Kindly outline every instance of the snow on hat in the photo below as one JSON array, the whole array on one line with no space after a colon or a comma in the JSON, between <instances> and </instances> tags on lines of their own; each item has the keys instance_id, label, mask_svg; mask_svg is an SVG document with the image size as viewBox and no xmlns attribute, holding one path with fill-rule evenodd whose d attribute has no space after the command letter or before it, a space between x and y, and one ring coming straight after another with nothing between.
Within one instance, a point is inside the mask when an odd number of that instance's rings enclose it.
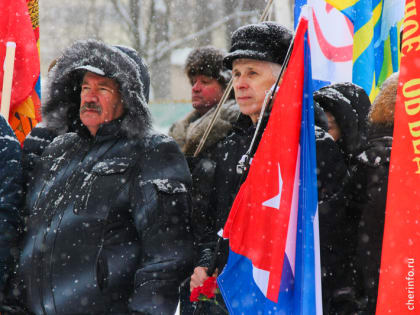
<instances>
[{"instance_id":1,"label":"snow on hat","mask_svg":"<svg viewBox=\"0 0 420 315\"><path fill-rule=\"evenodd\" d=\"M121 46L112 46L94 39L80 40L65 49L49 73L46 90L47 94L46 99L42 105L42 116L48 128L55 130L59 135L72 129L81 124L79 115L81 82L85 72L90 71L105 76L114 80L119 84L119 89L125 112L122 119L121 127L128 137L140 137L151 128L151 116L147 104L150 80L146 64L134 49Z\"/></svg>"},{"instance_id":2,"label":"snow on hat","mask_svg":"<svg viewBox=\"0 0 420 315\"><path fill-rule=\"evenodd\" d=\"M272 62L275 63L282 64L294 34L287 28L275 22L263 22L256 24L252 24L241 27L232 33L231 47L230 51L225 57L223 61L225 65L228 69L232 69L232 64L235 59L246 58Z\"/></svg>"},{"instance_id":3,"label":"snow on hat","mask_svg":"<svg viewBox=\"0 0 420 315\"><path fill-rule=\"evenodd\" d=\"M138 55L137 51L130 47L120 45L116 45L112 46L118 49L131 59L136 65L140 74L140 78L143 85L143 92L147 103L149 99L150 77L149 72L142 58ZM96 74L101 76L112 77L111 73L106 73L105 69L101 69L104 67L99 67L96 65L85 64L74 68L74 70L85 70Z\"/></svg>"},{"instance_id":4,"label":"snow on hat","mask_svg":"<svg viewBox=\"0 0 420 315\"><path fill-rule=\"evenodd\" d=\"M144 61L139 55L136 50L130 47L119 45L117 45L113 46L119 49L131 58L137 65L139 69L140 75L141 80L143 84L143 92L147 103L149 101L150 76L148 69Z\"/></svg>"},{"instance_id":5,"label":"snow on hat","mask_svg":"<svg viewBox=\"0 0 420 315\"><path fill-rule=\"evenodd\" d=\"M223 58L225 54L223 51L211 46L206 46L195 49L188 55L185 66L185 71L189 78L192 83L192 77L196 75L204 75L215 79L225 88L231 77L231 71L224 67L223 62Z\"/></svg>"},{"instance_id":6,"label":"snow on hat","mask_svg":"<svg viewBox=\"0 0 420 315\"><path fill-rule=\"evenodd\" d=\"M371 104L368 96L362 87L350 82L341 82L325 86L313 93L314 101L318 103L326 111L330 112L335 118L342 134L341 140L343 143L342 149L348 154L352 154L357 155L367 139L367 117Z\"/></svg>"}]
</instances>

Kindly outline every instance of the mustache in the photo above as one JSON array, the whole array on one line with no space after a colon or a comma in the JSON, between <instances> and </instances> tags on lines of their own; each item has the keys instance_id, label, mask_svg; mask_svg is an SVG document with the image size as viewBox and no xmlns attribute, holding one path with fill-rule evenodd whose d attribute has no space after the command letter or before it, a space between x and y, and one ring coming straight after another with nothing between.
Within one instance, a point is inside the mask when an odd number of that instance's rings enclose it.
<instances>
[{"instance_id":1,"label":"mustache","mask_svg":"<svg viewBox=\"0 0 420 315\"><path fill-rule=\"evenodd\" d=\"M96 111L100 114L102 113L102 109L100 105L94 102L85 102L80 108L80 114L84 113L85 111L92 110Z\"/></svg>"}]
</instances>

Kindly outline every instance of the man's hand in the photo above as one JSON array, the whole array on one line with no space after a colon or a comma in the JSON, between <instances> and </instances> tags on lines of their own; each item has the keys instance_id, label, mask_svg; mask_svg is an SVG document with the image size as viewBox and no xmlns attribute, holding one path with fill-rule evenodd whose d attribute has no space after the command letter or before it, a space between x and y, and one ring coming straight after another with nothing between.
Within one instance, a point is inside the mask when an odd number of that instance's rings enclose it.
<instances>
[{"instance_id":1,"label":"man's hand","mask_svg":"<svg viewBox=\"0 0 420 315\"><path fill-rule=\"evenodd\" d=\"M204 281L209 277L207 274L208 268L206 267L196 267L194 270L194 272L191 277L190 286L190 291L191 291L195 288L203 285ZM215 277L219 276L218 275L218 270L216 269L212 276Z\"/></svg>"},{"instance_id":2,"label":"man's hand","mask_svg":"<svg viewBox=\"0 0 420 315\"><path fill-rule=\"evenodd\" d=\"M206 267L196 267L194 270L194 272L191 277L190 286L190 291L191 291L195 288L203 285L204 281L208 278L207 272L208 268Z\"/></svg>"}]
</instances>

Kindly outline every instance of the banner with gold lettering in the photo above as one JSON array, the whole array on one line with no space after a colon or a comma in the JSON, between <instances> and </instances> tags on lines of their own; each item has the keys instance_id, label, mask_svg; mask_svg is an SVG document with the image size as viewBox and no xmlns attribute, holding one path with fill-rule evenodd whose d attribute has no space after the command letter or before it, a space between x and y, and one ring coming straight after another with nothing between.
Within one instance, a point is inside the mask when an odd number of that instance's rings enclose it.
<instances>
[{"instance_id":1,"label":"banner with gold lettering","mask_svg":"<svg viewBox=\"0 0 420 315\"><path fill-rule=\"evenodd\" d=\"M420 314L420 26L420 0L406 0L403 34L401 49L401 62L398 91L395 109L394 134L390 165L385 225L377 307L377 314Z\"/></svg>"}]
</instances>

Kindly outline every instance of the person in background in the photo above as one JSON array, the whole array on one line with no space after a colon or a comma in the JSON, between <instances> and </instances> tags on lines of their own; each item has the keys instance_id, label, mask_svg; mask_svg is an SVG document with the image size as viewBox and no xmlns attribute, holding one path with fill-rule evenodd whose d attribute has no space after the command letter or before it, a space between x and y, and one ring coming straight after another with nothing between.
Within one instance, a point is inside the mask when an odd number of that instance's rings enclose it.
<instances>
[{"instance_id":1,"label":"person in background","mask_svg":"<svg viewBox=\"0 0 420 315\"><path fill-rule=\"evenodd\" d=\"M229 53L224 57L223 61L226 67L232 70L234 93L241 113L238 118L231 133L228 137L216 144L210 154L214 164L214 170L212 178L208 187L209 195L202 211L208 214L212 223L206 230L206 235L202 237L207 241L201 245L197 264L191 277L190 286L191 290L203 284L208 277L209 269L216 267L220 273L226 262L228 254L227 245L224 241L218 251L216 244L218 231L224 226L241 181L244 177L237 173L236 167L241 158L248 149L252 139L265 97L275 83L279 74L293 35L291 31L282 25L272 22L263 22L258 24L246 25L236 30L232 35L231 47ZM207 304L201 314L217 314L221 311ZM262 125L264 126L269 118L266 114Z\"/></svg>"},{"instance_id":2,"label":"person in background","mask_svg":"<svg viewBox=\"0 0 420 315\"><path fill-rule=\"evenodd\" d=\"M190 270L193 255L189 218L191 207L188 191L191 181L187 163L175 142L168 137L154 132L151 128L151 120L147 104L150 79L147 66L134 49L122 46L111 46L96 40L84 40L76 42L65 50L50 73L47 99L43 104L42 111L45 127L58 135L43 151L35 163L27 190L25 207L27 219L21 253L11 293L16 303L28 313L39 314L163 314L174 314L178 299L178 286Z\"/></svg>"},{"instance_id":3,"label":"person in background","mask_svg":"<svg viewBox=\"0 0 420 315\"><path fill-rule=\"evenodd\" d=\"M334 140L340 150L335 160L323 164L324 158L317 156L317 165L321 168L318 175L328 187L329 196L319 194L319 214L323 301L323 306L325 314L352 314L361 307L361 301L356 299L357 289L357 276L355 272L354 264L357 241L357 228L360 218L360 210L357 204L362 192L355 180L355 175L359 166L358 156L366 149L367 135L367 117L371 104L368 96L362 88L352 83L344 82L329 85L314 92L314 100L324 111L328 119L328 132Z\"/></svg>"},{"instance_id":4,"label":"person in background","mask_svg":"<svg viewBox=\"0 0 420 315\"><path fill-rule=\"evenodd\" d=\"M185 66L185 72L191 84L191 94L193 110L184 118L176 122L171 126L168 134L178 143L183 153L188 157L193 155L208 125L223 94L225 89L231 78L231 71L225 68L223 64L223 60L224 52L212 46L206 46L195 49L188 55ZM236 119L239 114L239 110L234 100L230 97L224 104L213 128L205 143L204 152L209 148L229 134Z\"/></svg>"},{"instance_id":5,"label":"person in background","mask_svg":"<svg viewBox=\"0 0 420 315\"><path fill-rule=\"evenodd\" d=\"M205 212L213 179L215 164L209 153L215 145L230 133L239 114L239 109L234 99L229 98L222 107L219 115L198 157L193 156L215 112L217 106L231 77L231 72L223 64L224 52L211 46L196 48L190 53L186 61L185 70L191 84L192 110L186 117L173 124L169 131L169 135L175 139L185 156L189 165L193 182L191 194L192 198L192 230L194 235L196 259L201 247L208 241L206 237L209 228L213 225L212 216ZM181 298L181 314L194 314L194 308L189 299L190 291L188 278L180 288Z\"/></svg>"},{"instance_id":6,"label":"person in background","mask_svg":"<svg viewBox=\"0 0 420 315\"><path fill-rule=\"evenodd\" d=\"M361 289L361 298L365 305L364 314L374 314L376 309L382 243L384 226L390 157L392 146L394 122L394 112L397 93L399 73L393 73L382 85L379 93L373 103L369 115L368 143L366 149L358 158L360 162L358 170L355 175L355 179L361 188L358 205L360 209L361 216L357 233L358 239L355 263L355 268L358 272L359 280L357 287Z\"/></svg>"}]
</instances>

